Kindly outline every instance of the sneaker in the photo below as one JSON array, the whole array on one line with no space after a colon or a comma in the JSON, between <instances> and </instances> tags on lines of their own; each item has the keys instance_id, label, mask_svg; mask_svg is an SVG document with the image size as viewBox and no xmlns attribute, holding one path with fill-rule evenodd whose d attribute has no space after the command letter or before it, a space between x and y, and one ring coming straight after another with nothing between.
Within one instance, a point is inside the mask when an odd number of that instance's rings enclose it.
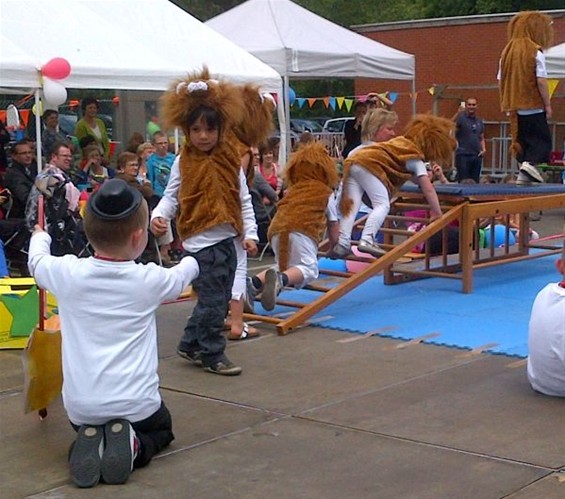
<instances>
[{"instance_id":1,"label":"sneaker","mask_svg":"<svg viewBox=\"0 0 565 499\"><path fill-rule=\"evenodd\" d=\"M386 251L378 245L374 243L371 243L367 241L361 240L358 245L358 252L369 254L377 258L386 254Z\"/></svg>"},{"instance_id":2,"label":"sneaker","mask_svg":"<svg viewBox=\"0 0 565 499\"><path fill-rule=\"evenodd\" d=\"M331 250L327 253L327 256L331 259L343 259L347 257L348 256L352 255L351 248L349 247L344 246L338 243L337 244L333 246Z\"/></svg>"},{"instance_id":3,"label":"sneaker","mask_svg":"<svg viewBox=\"0 0 565 499\"><path fill-rule=\"evenodd\" d=\"M199 352L190 352L183 350L179 347L177 349L177 354L181 357L191 362L194 366L198 367L202 367L203 366L202 362L201 353Z\"/></svg>"},{"instance_id":4,"label":"sneaker","mask_svg":"<svg viewBox=\"0 0 565 499\"><path fill-rule=\"evenodd\" d=\"M258 292L254 285L251 277L247 277L246 282L246 292L243 298L243 309L245 313L254 313L254 309L255 299Z\"/></svg>"},{"instance_id":5,"label":"sneaker","mask_svg":"<svg viewBox=\"0 0 565 499\"><path fill-rule=\"evenodd\" d=\"M272 268L267 270L265 277L265 281L261 297L261 305L266 311L270 311L274 309L276 304L276 299L282 288L282 275Z\"/></svg>"},{"instance_id":6,"label":"sneaker","mask_svg":"<svg viewBox=\"0 0 565 499\"><path fill-rule=\"evenodd\" d=\"M216 374L227 376L235 376L241 374L242 368L236 365L224 356L223 359L211 365L204 367L204 371Z\"/></svg>"},{"instance_id":7,"label":"sneaker","mask_svg":"<svg viewBox=\"0 0 565 499\"><path fill-rule=\"evenodd\" d=\"M105 446L101 462L101 476L103 481L107 484L122 484L127 481L133 469L133 464L139 449L139 441L129 421L122 419L115 419L110 421L104 426Z\"/></svg>"},{"instance_id":8,"label":"sneaker","mask_svg":"<svg viewBox=\"0 0 565 499\"><path fill-rule=\"evenodd\" d=\"M77 437L71 448L69 458L69 462L71 477L74 483L81 488L89 488L94 486L99 482L101 473L101 461L104 450L104 430L102 426L81 425L77 433Z\"/></svg>"},{"instance_id":9,"label":"sneaker","mask_svg":"<svg viewBox=\"0 0 565 499\"><path fill-rule=\"evenodd\" d=\"M544 180L541 174L536 167L532 165L528 162L524 161L521 165L519 171L527 177L532 182L543 183Z\"/></svg>"}]
</instances>

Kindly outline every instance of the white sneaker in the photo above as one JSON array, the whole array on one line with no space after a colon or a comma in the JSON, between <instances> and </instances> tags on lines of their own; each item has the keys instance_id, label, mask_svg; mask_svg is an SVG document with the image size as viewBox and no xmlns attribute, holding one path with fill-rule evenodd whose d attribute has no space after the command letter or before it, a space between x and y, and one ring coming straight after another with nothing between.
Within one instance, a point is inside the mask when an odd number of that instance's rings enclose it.
<instances>
[{"instance_id":1,"label":"white sneaker","mask_svg":"<svg viewBox=\"0 0 565 499\"><path fill-rule=\"evenodd\" d=\"M536 167L532 165L528 162L525 161L521 164L519 172L523 174L532 182L543 183L544 180L541 174Z\"/></svg>"}]
</instances>

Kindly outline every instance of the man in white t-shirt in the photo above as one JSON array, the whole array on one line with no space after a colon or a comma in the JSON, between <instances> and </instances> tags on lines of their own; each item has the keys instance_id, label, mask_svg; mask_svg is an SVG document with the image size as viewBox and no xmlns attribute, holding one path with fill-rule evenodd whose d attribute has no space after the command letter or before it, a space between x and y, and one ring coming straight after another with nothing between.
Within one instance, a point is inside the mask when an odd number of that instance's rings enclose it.
<instances>
[{"instance_id":1,"label":"man in white t-shirt","mask_svg":"<svg viewBox=\"0 0 565 499\"><path fill-rule=\"evenodd\" d=\"M562 281L557 283L550 283L538 293L533 305L529 326L529 337L528 344L529 352L527 368L527 375L533 389L547 395L565 397L565 245L560 259L556 262L556 266L562 277Z\"/></svg>"}]
</instances>

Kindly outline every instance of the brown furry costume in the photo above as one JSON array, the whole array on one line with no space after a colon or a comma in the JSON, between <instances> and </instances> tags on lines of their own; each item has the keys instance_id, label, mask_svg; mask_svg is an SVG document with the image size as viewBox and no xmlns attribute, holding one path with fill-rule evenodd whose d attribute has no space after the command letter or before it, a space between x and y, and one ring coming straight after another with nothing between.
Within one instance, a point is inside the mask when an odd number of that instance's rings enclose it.
<instances>
[{"instance_id":1,"label":"brown furry costume","mask_svg":"<svg viewBox=\"0 0 565 499\"><path fill-rule=\"evenodd\" d=\"M358 164L375 176L384 184L391 196L399 189L401 185L411 178L413 174L404 168L407 161L413 159L425 160L443 165L450 165L456 144L453 134L454 123L447 119L429 115L417 115L408 124L403 135L384 142L376 143L365 147L350 155L344 163L343 180L344 188L340 204L340 209L343 215L349 215L353 203L346 190L346 182L352 164Z\"/></svg>"},{"instance_id":2,"label":"brown furry costume","mask_svg":"<svg viewBox=\"0 0 565 499\"><path fill-rule=\"evenodd\" d=\"M512 139L511 150L514 155L521 153L521 147L517 140L518 134L518 129L516 111L522 109L529 109L544 108L544 103L538 90L536 72L536 55L538 51L550 46L552 42L553 31L551 18L539 12L525 11L513 16L508 26L508 42L502 52L501 59L500 99L502 111L510 113L511 133Z\"/></svg>"},{"instance_id":3,"label":"brown furry costume","mask_svg":"<svg viewBox=\"0 0 565 499\"><path fill-rule=\"evenodd\" d=\"M240 121L236 124L233 130L240 143L239 146L241 157L248 154L250 162L252 158L251 147L264 142L273 130L273 122L272 115L276 107L274 99L269 94L261 94L258 86L250 84L246 84L238 88L240 94L240 98L245 105L243 111ZM247 168L246 177L248 186L252 185L254 174L253 168Z\"/></svg>"},{"instance_id":4,"label":"brown furry costume","mask_svg":"<svg viewBox=\"0 0 565 499\"><path fill-rule=\"evenodd\" d=\"M202 71L190 75L185 79L175 81L161 99L161 108L165 126L180 126L185 134L186 142L180 155L180 177L181 181L178 193L179 211L177 218L177 228L181 237L185 239L220 224L231 224L241 234L243 226L239 193L239 175L241 158L240 145L232 130L234 126L242 121L244 103L236 86L229 83L211 79L208 71L205 67ZM222 121L218 143L210 153L200 152L191 142L188 121L190 114L202 105L215 110L220 114Z\"/></svg>"},{"instance_id":5,"label":"brown furry costume","mask_svg":"<svg viewBox=\"0 0 565 499\"><path fill-rule=\"evenodd\" d=\"M329 197L339 182L336 166L321 143L314 142L304 145L292 154L286 167L285 174L288 190L283 199L279 202L277 212L270 225L268 234L269 240L275 235L279 235L278 261L279 271L287 270L290 251L290 242L289 237L291 232L299 232L319 243L324 232L326 221L325 211L327 206Z\"/></svg>"}]
</instances>

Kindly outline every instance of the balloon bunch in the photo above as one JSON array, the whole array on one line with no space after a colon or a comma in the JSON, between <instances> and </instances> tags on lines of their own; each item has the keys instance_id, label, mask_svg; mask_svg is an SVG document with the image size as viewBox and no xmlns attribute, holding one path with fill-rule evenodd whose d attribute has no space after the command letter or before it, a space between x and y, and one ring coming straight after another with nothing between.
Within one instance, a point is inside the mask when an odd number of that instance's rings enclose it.
<instances>
[{"instance_id":1,"label":"balloon bunch","mask_svg":"<svg viewBox=\"0 0 565 499\"><path fill-rule=\"evenodd\" d=\"M51 106L56 107L64 103L67 99L67 92L65 87L58 81L66 78L70 75L71 69L69 62L65 59L60 57L56 57L47 62L41 69L41 73L43 85L43 97L47 104L46 108Z\"/></svg>"}]
</instances>

